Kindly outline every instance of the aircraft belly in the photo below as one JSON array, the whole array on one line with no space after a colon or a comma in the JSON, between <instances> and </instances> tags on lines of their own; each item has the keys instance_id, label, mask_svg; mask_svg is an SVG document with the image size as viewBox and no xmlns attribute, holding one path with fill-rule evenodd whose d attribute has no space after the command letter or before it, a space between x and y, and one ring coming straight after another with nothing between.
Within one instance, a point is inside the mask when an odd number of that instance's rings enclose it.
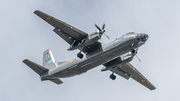
<instances>
[{"instance_id":1,"label":"aircraft belly","mask_svg":"<svg viewBox=\"0 0 180 101\"><path fill-rule=\"evenodd\" d=\"M65 63L58 68L54 70L51 71L52 76L63 78L64 77L69 77L81 74L89 70L106 62L123 54L129 51L130 49L131 48L127 47L127 44L123 44L120 46L109 50L99 51L94 53L90 55L85 55L87 56L82 59L73 59L72 63L68 62ZM60 72L57 72L58 71Z\"/></svg>"},{"instance_id":2,"label":"aircraft belly","mask_svg":"<svg viewBox=\"0 0 180 101\"><path fill-rule=\"evenodd\" d=\"M65 69L65 70L58 72L52 75L53 77L57 77L61 78L70 77L77 75L75 72L68 70L70 69Z\"/></svg>"},{"instance_id":3,"label":"aircraft belly","mask_svg":"<svg viewBox=\"0 0 180 101\"><path fill-rule=\"evenodd\" d=\"M100 65L108 61L109 60L119 56L120 55L121 55L129 51L131 49L126 46L128 45L124 45L121 47L112 49L108 51L100 52L99 54L95 55L91 58L87 59L87 61L85 61L79 64L79 68L77 70L78 73L82 73L88 71L88 70Z\"/></svg>"},{"instance_id":4,"label":"aircraft belly","mask_svg":"<svg viewBox=\"0 0 180 101\"><path fill-rule=\"evenodd\" d=\"M130 51L131 48L130 48L125 45L123 47L115 48L117 49L109 50L111 51L106 53L108 54L104 54L104 58L107 62L108 61L121 55Z\"/></svg>"},{"instance_id":5,"label":"aircraft belly","mask_svg":"<svg viewBox=\"0 0 180 101\"><path fill-rule=\"evenodd\" d=\"M107 62L102 58L98 59L93 61L80 66L77 67L79 68L75 68L69 69L69 68L62 71L56 73L51 76L63 78L65 77L69 77L81 74L88 71L89 70L97 66L103 64L101 63Z\"/></svg>"},{"instance_id":6,"label":"aircraft belly","mask_svg":"<svg viewBox=\"0 0 180 101\"><path fill-rule=\"evenodd\" d=\"M90 63L86 65L84 65L76 71L80 72L78 73L82 73L87 71L95 67L100 65L106 61L102 58L101 58L99 59L98 59L94 61L93 61Z\"/></svg>"}]
</instances>

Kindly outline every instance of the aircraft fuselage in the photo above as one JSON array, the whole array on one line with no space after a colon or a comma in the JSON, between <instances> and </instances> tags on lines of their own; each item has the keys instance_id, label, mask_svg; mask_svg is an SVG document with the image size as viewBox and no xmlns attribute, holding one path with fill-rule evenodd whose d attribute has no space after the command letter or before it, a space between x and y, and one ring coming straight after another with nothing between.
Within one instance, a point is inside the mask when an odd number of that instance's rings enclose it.
<instances>
[{"instance_id":1,"label":"aircraft fuselage","mask_svg":"<svg viewBox=\"0 0 180 101\"><path fill-rule=\"evenodd\" d=\"M69 61L63 63L57 67L52 69L48 71L48 75L49 77L60 78L73 76L78 75L87 71L95 67L105 63L110 62L110 61L115 59L124 54L130 52L130 51L133 47L135 49L139 47L145 43L148 38L148 35L146 34L128 33L115 40L114 41L107 44L101 44L98 49L90 53L85 54L83 58L81 59L78 58L72 59ZM124 62L128 62L130 61L122 61L122 65Z\"/></svg>"}]
</instances>

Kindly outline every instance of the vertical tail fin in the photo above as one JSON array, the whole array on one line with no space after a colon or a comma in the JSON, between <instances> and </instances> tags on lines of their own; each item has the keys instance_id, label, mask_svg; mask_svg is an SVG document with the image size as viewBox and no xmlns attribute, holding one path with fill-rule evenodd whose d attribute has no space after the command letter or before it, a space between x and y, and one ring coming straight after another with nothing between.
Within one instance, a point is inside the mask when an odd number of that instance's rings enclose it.
<instances>
[{"instance_id":1,"label":"vertical tail fin","mask_svg":"<svg viewBox=\"0 0 180 101\"><path fill-rule=\"evenodd\" d=\"M55 67L56 67L56 63L52 53L50 49L46 49L48 50L44 51L43 56L43 66L49 69L51 69Z\"/></svg>"}]
</instances>

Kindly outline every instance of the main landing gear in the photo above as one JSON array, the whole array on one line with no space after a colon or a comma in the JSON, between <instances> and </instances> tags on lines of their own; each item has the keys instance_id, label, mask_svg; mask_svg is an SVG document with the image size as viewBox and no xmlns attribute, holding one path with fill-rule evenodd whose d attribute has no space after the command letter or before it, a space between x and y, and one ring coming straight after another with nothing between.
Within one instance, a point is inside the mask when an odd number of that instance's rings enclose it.
<instances>
[{"instance_id":1,"label":"main landing gear","mask_svg":"<svg viewBox=\"0 0 180 101\"><path fill-rule=\"evenodd\" d=\"M116 77L113 72L110 76L111 79L114 80L116 79Z\"/></svg>"},{"instance_id":2,"label":"main landing gear","mask_svg":"<svg viewBox=\"0 0 180 101\"><path fill-rule=\"evenodd\" d=\"M83 57L83 55L80 51L77 55L77 58L78 56L81 60Z\"/></svg>"},{"instance_id":3,"label":"main landing gear","mask_svg":"<svg viewBox=\"0 0 180 101\"><path fill-rule=\"evenodd\" d=\"M115 77L114 73L117 67L116 67L112 69L112 74L110 75L110 79L115 80L116 79L116 75Z\"/></svg>"},{"instance_id":4,"label":"main landing gear","mask_svg":"<svg viewBox=\"0 0 180 101\"><path fill-rule=\"evenodd\" d=\"M77 54L77 58L78 56L81 60L83 58L83 54L81 52L83 50L83 46L80 46L79 49L81 51Z\"/></svg>"}]
</instances>

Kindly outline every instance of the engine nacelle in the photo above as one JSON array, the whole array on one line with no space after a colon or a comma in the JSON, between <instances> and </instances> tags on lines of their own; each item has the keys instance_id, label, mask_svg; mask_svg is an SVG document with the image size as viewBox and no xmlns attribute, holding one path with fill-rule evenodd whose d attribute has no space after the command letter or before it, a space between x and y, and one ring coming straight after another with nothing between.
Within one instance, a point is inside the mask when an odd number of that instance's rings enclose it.
<instances>
[{"instance_id":1,"label":"engine nacelle","mask_svg":"<svg viewBox=\"0 0 180 101\"><path fill-rule=\"evenodd\" d=\"M70 46L68 49L69 50L74 50L79 48L79 46L86 46L92 44L97 41L101 38L100 34L98 32L94 32L94 33L88 35L88 37L84 38L84 39L77 42L75 42L71 45Z\"/></svg>"},{"instance_id":2,"label":"engine nacelle","mask_svg":"<svg viewBox=\"0 0 180 101\"><path fill-rule=\"evenodd\" d=\"M88 40L87 38L85 44L87 44L88 45L93 43L97 41L101 38L100 34L96 32L93 33L88 36Z\"/></svg>"},{"instance_id":3,"label":"engine nacelle","mask_svg":"<svg viewBox=\"0 0 180 101\"><path fill-rule=\"evenodd\" d=\"M133 59L132 53L131 52L127 52L129 53L124 54L118 58L115 59L111 61L104 64L103 63L104 67L100 70L103 71L109 70L117 66L123 65L129 62Z\"/></svg>"}]
</instances>

